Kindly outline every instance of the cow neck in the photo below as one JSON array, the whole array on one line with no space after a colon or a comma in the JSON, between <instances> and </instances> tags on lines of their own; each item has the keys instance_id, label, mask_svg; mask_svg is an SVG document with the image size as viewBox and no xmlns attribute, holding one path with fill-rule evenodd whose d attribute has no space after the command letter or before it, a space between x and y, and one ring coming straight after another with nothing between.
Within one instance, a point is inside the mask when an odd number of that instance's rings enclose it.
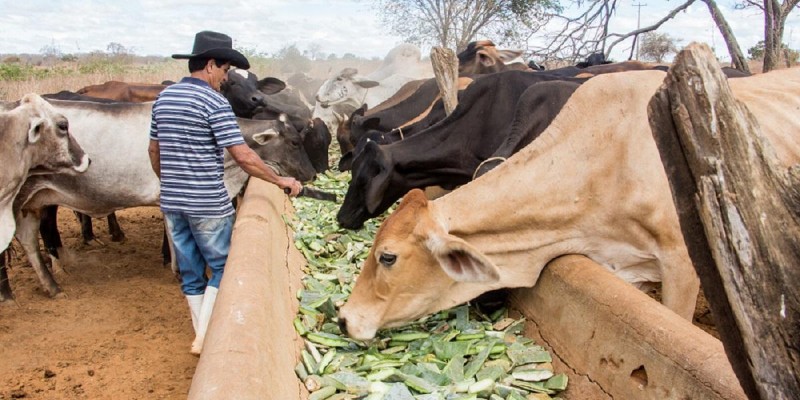
<instances>
[{"instance_id":1,"label":"cow neck","mask_svg":"<svg viewBox=\"0 0 800 400\"><path fill-rule=\"evenodd\" d=\"M635 227L631 224L603 222L607 220L635 215L639 205L653 206L662 193L669 193L669 187L662 167L651 162L660 158L648 128L647 104L664 76L628 84L628 92L614 91L618 99L609 101L600 112L607 118L625 114L625 121L615 123L585 118L585 105L568 103L556 119L540 137L495 169L453 192L430 203L439 222L449 233L465 240L491 259L501 270L501 284L509 287L532 286L547 262L561 255L583 254L602 264L610 259L622 269L635 261L654 256L648 252L653 240L646 232L655 226ZM621 188L634 187L641 179L659 175L651 168L658 168L663 179L648 182L649 190L615 190L602 182L613 182ZM629 249L639 240L644 241L632 257L610 255L606 248L626 243ZM658 226L675 222L674 206L672 213L663 212L658 220L650 218L650 223ZM637 241L630 242L631 235L636 235ZM587 90L600 90L600 88L581 87Z\"/></svg>"}]
</instances>

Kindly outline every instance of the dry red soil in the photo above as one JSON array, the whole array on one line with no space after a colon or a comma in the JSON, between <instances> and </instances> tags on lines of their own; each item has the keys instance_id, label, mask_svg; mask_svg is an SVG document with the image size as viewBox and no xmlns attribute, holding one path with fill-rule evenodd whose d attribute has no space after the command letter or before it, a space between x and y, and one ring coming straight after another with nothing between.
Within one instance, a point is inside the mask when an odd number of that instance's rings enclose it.
<instances>
[{"instance_id":1,"label":"dry red soil","mask_svg":"<svg viewBox=\"0 0 800 400\"><path fill-rule=\"evenodd\" d=\"M95 233L105 244L83 245L74 214L66 209L59 210L59 224L65 246L72 251L73 259L66 263L64 272L55 275L64 292L64 297L50 298L43 291L33 270L18 245L9 273L16 301L0 304L0 400L13 399L185 399L198 359L188 353L193 333L187 306L176 279L169 268L162 265L160 253L162 222L159 209L153 207L130 209L116 213L127 236L125 243L112 243L104 220L95 220Z\"/></svg>"}]
</instances>

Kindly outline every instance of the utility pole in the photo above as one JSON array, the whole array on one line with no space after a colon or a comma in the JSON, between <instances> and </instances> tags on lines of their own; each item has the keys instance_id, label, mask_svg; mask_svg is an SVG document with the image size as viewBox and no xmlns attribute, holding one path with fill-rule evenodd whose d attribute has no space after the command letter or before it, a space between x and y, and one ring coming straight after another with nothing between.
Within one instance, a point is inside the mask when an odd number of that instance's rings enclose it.
<instances>
[{"instance_id":1,"label":"utility pole","mask_svg":"<svg viewBox=\"0 0 800 400\"><path fill-rule=\"evenodd\" d=\"M633 6L638 8L637 13L637 32L640 28L640 25L641 7L646 6L648 5L646 4L636 3L638 4L633 4ZM640 39L637 34L636 44L636 48L635 50L636 56L636 60L639 60L639 57Z\"/></svg>"}]
</instances>

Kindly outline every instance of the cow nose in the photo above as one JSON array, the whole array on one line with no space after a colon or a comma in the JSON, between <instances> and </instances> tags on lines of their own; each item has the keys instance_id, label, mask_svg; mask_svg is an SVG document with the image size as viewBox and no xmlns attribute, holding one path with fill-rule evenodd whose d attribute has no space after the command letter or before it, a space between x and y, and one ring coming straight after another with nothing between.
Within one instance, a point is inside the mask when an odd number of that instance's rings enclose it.
<instances>
[{"instance_id":1,"label":"cow nose","mask_svg":"<svg viewBox=\"0 0 800 400\"><path fill-rule=\"evenodd\" d=\"M347 333L347 326L346 319L343 317L339 317L338 324L339 327L341 332L346 335Z\"/></svg>"}]
</instances>

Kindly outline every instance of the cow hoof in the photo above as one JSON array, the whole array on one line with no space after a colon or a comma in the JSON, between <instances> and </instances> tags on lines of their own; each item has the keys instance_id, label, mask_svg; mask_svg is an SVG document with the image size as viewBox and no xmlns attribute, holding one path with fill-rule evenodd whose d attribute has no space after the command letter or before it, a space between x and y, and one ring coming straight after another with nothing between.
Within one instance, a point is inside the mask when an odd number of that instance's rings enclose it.
<instances>
[{"instance_id":1,"label":"cow hoof","mask_svg":"<svg viewBox=\"0 0 800 400\"><path fill-rule=\"evenodd\" d=\"M59 290L57 293L49 295L53 299L66 299L69 297L64 292Z\"/></svg>"},{"instance_id":2,"label":"cow hoof","mask_svg":"<svg viewBox=\"0 0 800 400\"><path fill-rule=\"evenodd\" d=\"M120 243L124 243L126 239L125 235L124 234L122 235L112 235L111 241L114 242Z\"/></svg>"}]
</instances>

